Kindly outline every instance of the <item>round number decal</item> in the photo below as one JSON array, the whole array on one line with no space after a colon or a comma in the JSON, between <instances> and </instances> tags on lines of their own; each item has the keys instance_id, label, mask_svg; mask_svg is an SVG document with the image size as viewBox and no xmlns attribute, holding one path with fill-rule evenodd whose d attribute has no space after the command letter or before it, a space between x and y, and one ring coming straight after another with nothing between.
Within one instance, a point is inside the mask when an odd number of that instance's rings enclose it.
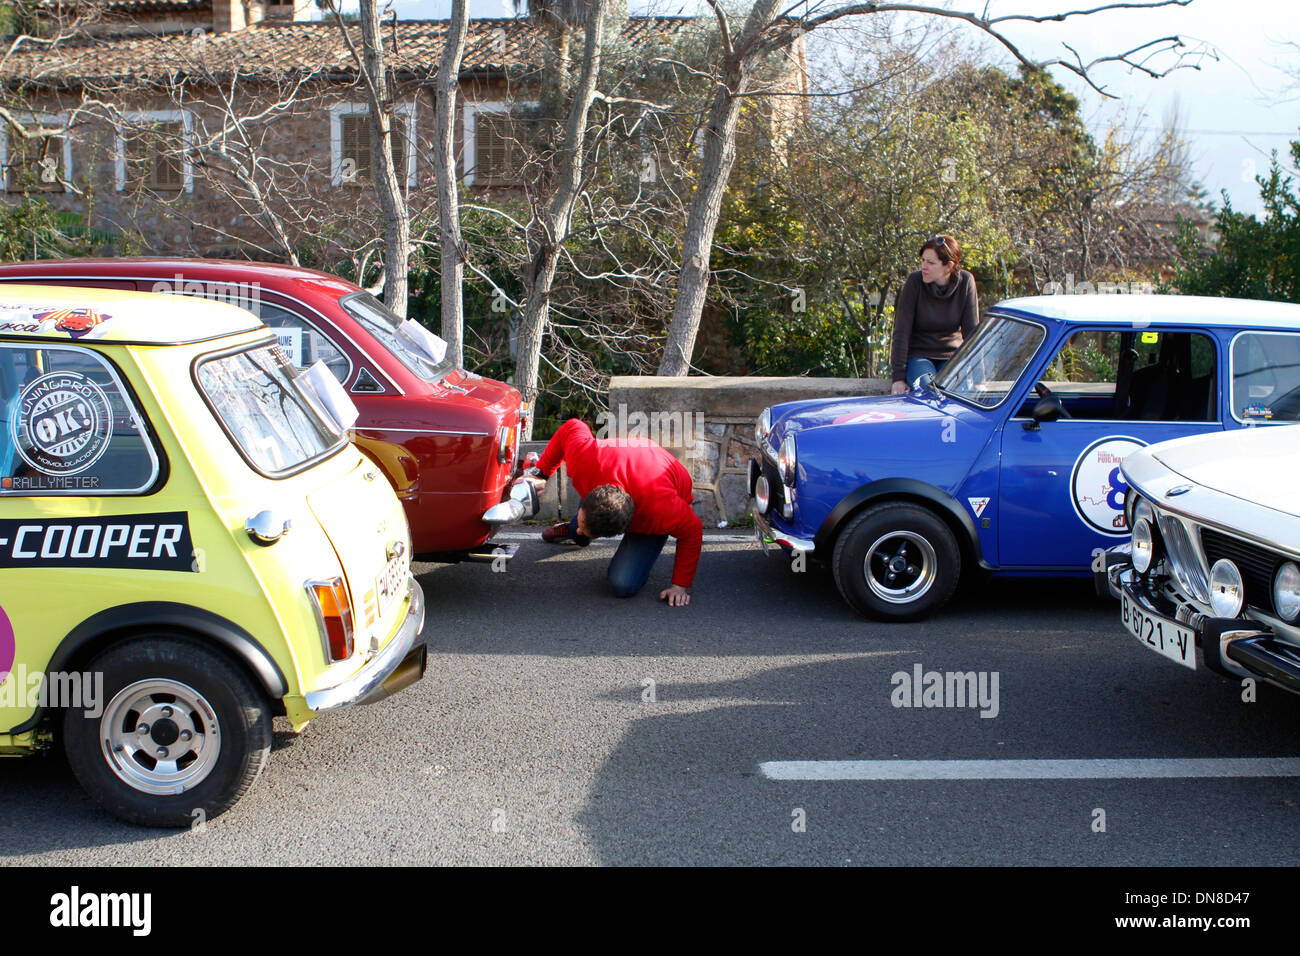
<instances>
[{"instance_id":1,"label":"round number decal","mask_svg":"<svg viewBox=\"0 0 1300 956\"><path fill-rule=\"evenodd\" d=\"M20 397L19 408L11 427L18 452L27 464L45 474L59 476L77 474L91 467L106 451L112 436L113 422L111 407L103 390L86 376L75 372L56 372L38 378L24 389Z\"/></svg>"},{"instance_id":2,"label":"round number decal","mask_svg":"<svg viewBox=\"0 0 1300 956\"><path fill-rule=\"evenodd\" d=\"M1147 443L1127 437L1107 437L1093 443L1076 459L1071 476L1071 496L1076 513L1087 526L1103 534L1121 536L1128 533L1124 509L1128 487L1120 470L1120 464L1126 456Z\"/></svg>"}]
</instances>

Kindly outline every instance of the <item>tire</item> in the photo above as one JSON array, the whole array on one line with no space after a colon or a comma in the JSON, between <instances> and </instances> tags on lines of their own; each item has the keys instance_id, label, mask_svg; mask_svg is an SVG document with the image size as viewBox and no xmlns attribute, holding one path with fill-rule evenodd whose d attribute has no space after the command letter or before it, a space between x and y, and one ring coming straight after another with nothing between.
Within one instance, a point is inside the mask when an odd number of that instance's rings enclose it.
<instances>
[{"instance_id":1,"label":"tire","mask_svg":"<svg viewBox=\"0 0 1300 956\"><path fill-rule=\"evenodd\" d=\"M953 595L961 575L961 552L947 523L925 507L909 503L889 502L872 506L852 518L836 540L832 561L836 586L848 604L864 616L890 621L910 621L928 617L945 604Z\"/></svg>"},{"instance_id":2,"label":"tire","mask_svg":"<svg viewBox=\"0 0 1300 956\"><path fill-rule=\"evenodd\" d=\"M87 716L84 709L65 711L63 726L65 751L73 772L84 789L111 814L134 824L159 827L185 827L217 817L249 790L267 762L271 741L271 714L266 699L247 674L226 657L196 640L160 633L134 638L103 651L84 670L104 678L98 716ZM173 760L157 761L159 747Z\"/></svg>"}]
</instances>

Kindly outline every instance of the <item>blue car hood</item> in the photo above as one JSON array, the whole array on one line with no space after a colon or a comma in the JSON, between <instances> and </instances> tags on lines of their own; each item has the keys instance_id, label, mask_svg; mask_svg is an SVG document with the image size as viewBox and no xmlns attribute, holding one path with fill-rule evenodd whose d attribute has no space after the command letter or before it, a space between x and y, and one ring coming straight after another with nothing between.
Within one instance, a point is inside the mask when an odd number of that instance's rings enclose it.
<instances>
[{"instance_id":1,"label":"blue car hood","mask_svg":"<svg viewBox=\"0 0 1300 956\"><path fill-rule=\"evenodd\" d=\"M780 405L773 408L773 436L778 442L786 433L804 431L829 425L870 424L877 426L887 426L897 422L940 421L952 413L941 407L941 397L927 392L924 400L912 394L884 396L808 400Z\"/></svg>"}]
</instances>

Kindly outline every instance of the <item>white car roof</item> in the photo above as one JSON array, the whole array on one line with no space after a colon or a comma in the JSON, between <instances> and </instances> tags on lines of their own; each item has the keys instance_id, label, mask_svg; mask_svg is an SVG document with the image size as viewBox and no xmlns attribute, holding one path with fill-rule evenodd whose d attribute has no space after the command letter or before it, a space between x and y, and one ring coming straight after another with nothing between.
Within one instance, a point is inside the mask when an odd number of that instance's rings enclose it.
<instances>
[{"instance_id":1,"label":"white car roof","mask_svg":"<svg viewBox=\"0 0 1300 956\"><path fill-rule=\"evenodd\" d=\"M1194 296L1131 294L1062 294L1019 298L1001 301L991 308L995 311L1013 310L1069 323L1113 323L1131 326L1135 323L1187 324L1213 326L1238 326L1286 330L1300 330L1300 305L1273 301Z\"/></svg>"}]
</instances>

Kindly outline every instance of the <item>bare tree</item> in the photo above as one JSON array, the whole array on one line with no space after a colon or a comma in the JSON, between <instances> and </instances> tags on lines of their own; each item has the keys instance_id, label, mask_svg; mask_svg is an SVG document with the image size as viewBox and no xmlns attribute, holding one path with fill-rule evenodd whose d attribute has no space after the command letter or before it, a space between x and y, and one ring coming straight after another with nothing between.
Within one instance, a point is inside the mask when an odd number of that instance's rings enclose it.
<instances>
[{"instance_id":1,"label":"bare tree","mask_svg":"<svg viewBox=\"0 0 1300 956\"><path fill-rule=\"evenodd\" d=\"M1070 47L1071 59L1056 58L1041 62L1032 61L1003 31L1008 24L1059 21L1109 10L1185 6L1192 0L1148 0L1144 2L1108 3L1092 8L1044 15L1012 14L996 16L972 14L918 3L868 2L827 8L818 2L796 14L781 11L780 0L756 0L738 34L733 35L732 22L718 0L708 0L716 18L722 46L722 67L713 79L715 91L705 127L704 155L698 187L692 201L683 242L676 300L659 375L687 375L709 284L711 249L725 191L735 162L735 134L741 99L754 94L755 75L766 56L789 47L796 39L824 25L849 17L891 13L911 14L960 20L979 30L1004 47L1019 62L1037 69L1057 65L1076 74L1103 95L1109 95L1093 78L1091 71L1102 63L1121 63L1156 78L1186 64L1180 37L1169 36L1143 43L1126 51L1086 61ZM1173 65L1161 68L1152 64L1159 53L1175 54Z\"/></svg>"},{"instance_id":2,"label":"bare tree","mask_svg":"<svg viewBox=\"0 0 1300 956\"><path fill-rule=\"evenodd\" d=\"M358 68L369 101L371 125L372 180L384 225L383 294L388 307L399 317L406 317L409 261L412 252L410 211L398 176L393 147L393 92L382 34L378 0L360 0L361 49L359 50L334 0L329 0L330 8L341 31L344 41Z\"/></svg>"},{"instance_id":3,"label":"bare tree","mask_svg":"<svg viewBox=\"0 0 1300 956\"><path fill-rule=\"evenodd\" d=\"M515 384L521 391L526 402L535 402L542 341L550 311L550 299L561 249L570 234L575 206L583 183L588 119L595 96L602 55L608 0L591 0L586 25L582 66L572 96L556 159L555 184L549 200L545 205L535 204L527 230L529 261L524 278L526 301L520 329ZM532 419L530 417L525 438L531 438Z\"/></svg>"},{"instance_id":4,"label":"bare tree","mask_svg":"<svg viewBox=\"0 0 1300 956\"><path fill-rule=\"evenodd\" d=\"M441 333L448 346L447 356L459 367L464 362L463 273L467 251L461 232L455 149L455 118L460 69L468 28L468 0L453 0L444 50L439 67L436 83L434 167L436 171L438 194L441 277Z\"/></svg>"}]
</instances>

